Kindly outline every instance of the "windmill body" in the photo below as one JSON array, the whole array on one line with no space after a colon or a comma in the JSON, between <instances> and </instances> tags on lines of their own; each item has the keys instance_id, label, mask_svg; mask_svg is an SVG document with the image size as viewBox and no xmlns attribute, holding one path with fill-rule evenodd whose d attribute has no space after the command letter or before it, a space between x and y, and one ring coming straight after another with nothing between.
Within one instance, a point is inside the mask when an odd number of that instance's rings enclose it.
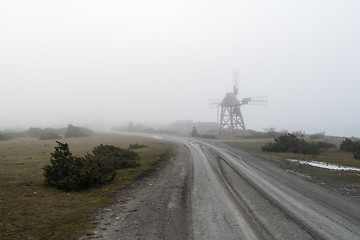
<instances>
[{"instance_id":1,"label":"windmill body","mask_svg":"<svg viewBox=\"0 0 360 240\"><path fill-rule=\"evenodd\" d=\"M240 130L246 130L245 125L242 114L240 109L242 105L260 105L264 106L267 102L267 97L248 97L241 100L237 100L238 90L238 80L237 78L238 74L236 70L235 75L234 85L232 94L231 92L227 93L223 99L214 99L209 101L210 108L216 108L221 110L220 115L218 111L218 125L220 133L228 132L232 132Z\"/></svg>"},{"instance_id":2,"label":"windmill body","mask_svg":"<svg viewBox=\"0 0 360 240\"><path fill-rule=\"evenodd\" d=\"M227 93L221 103L221 104L220 127L219 125L220 130L228 128L229 129L233 132L235 130L240 129L245 130L245 126L242 115L240 109L241 104L240 103L237 99L235 94L233 93Z\"/></svg>"}]
</instances>

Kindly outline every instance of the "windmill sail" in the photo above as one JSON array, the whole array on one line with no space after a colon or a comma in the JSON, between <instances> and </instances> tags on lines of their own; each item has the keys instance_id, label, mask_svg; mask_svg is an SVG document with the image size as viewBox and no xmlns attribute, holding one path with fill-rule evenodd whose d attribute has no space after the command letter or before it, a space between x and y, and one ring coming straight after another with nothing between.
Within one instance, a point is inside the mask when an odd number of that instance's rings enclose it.
<instances>
[{"instance_id":1,"label":"windmill sail","mask_svg":"<svg viewBox=\"0 0 360 240\"><path fill-rule=\"evenodd\" d=\"M250 97L244 98L240 101L241 105L252 105L265 106L267 103L267 97L263 96L264 97Z\"/></svg>"},{"instance_id":2,"label":"windmill sail","mask_svg":"<svg viewBox=\"0 0 360 240\"><path fill-rule=\"evenodd\" d=\"M222 99L210 99L209 101L209 105L210 109L215 109L219 107L221 105Z\"/></svg>"}]
</instances>

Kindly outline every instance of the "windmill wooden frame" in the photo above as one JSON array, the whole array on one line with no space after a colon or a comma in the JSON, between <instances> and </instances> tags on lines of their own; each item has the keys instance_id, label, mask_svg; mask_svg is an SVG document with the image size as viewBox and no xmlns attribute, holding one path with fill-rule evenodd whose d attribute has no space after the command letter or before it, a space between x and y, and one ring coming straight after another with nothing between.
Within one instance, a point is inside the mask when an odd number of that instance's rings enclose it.
<instances>
[{"instance_id":1,"label":"windmill wooden frame","mask_svg":"<svg viewBox=\"0 0 360 240\"><path fill-rule=\"evenodd\" d=\"M233 92L227 93L223 99L215 99L209 100L209 104L210 108L217 108L217 120L219 131L220 133L225 132L230 130L232 132L239 130L246 130L244 120L241 111L240 107L244 105L252 105L265 106L267 103L267 97L247 97L240 100L237 99L239 82L238 77L238 70L234 70L234 77ZM221 107L220 118L219 117L219 110Z\"/></svg>"}]
</instances>

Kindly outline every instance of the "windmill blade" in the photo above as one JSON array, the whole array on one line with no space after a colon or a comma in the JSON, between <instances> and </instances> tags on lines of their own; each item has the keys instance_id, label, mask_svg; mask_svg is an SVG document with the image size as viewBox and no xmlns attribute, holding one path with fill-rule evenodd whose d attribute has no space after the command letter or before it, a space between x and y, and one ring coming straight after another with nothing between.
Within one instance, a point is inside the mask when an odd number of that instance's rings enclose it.
<instances>
[{"instance_id":1,"label":"windmill blade","mask_svg":"<svg viewBox=\"0 0 360 240\"><path fill-rule=\"evenodd\" d=\"M209 105L210 109L214 109L219 107L221 105L222 99L210 99L209 101Z\"/></svg>"},{"instance_id":2,"label":"windmill blade","mask_svg":"<svg viewBox=\"0 0 360 240\"><path fill-rule=\"evenodd\" d=\"M250 97L244 98L240 101L241 105L252 105L265 106L267 103L267 97L265 96L261 96L263 97Z\"/></svg>"}]
</instances>

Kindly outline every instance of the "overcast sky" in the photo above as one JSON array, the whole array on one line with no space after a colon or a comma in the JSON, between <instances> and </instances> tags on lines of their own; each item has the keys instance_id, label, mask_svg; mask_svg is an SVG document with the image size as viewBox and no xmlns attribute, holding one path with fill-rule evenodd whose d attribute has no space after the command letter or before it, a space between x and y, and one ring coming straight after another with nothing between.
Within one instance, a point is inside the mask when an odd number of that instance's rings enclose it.
<instances>
[{"instance_id":1,"label":"overcast sky","mask_svg":"<svg viewBox=\"0 0 360 240\"><path fill-rule=\"evenodd\" d=\"M208 99L223 98L227 92L232 91L233 69L239 69L239 97L268 96L267 107L244 106L242 110L247 128L258 130L271 127L292 131L301 130L310 133L325 131L328 135L360 136L360 0L305 0L301 1L273 0L231 1L191 0L171 1L167 0L67 1L10 0L0 2L0 129L15 127L30 127L65 126L69 123L90 126L113 126L132 121L136 123L169 123L176 120L216 121L216 110L209 109Z\"/></svg>"}]
</instances>

